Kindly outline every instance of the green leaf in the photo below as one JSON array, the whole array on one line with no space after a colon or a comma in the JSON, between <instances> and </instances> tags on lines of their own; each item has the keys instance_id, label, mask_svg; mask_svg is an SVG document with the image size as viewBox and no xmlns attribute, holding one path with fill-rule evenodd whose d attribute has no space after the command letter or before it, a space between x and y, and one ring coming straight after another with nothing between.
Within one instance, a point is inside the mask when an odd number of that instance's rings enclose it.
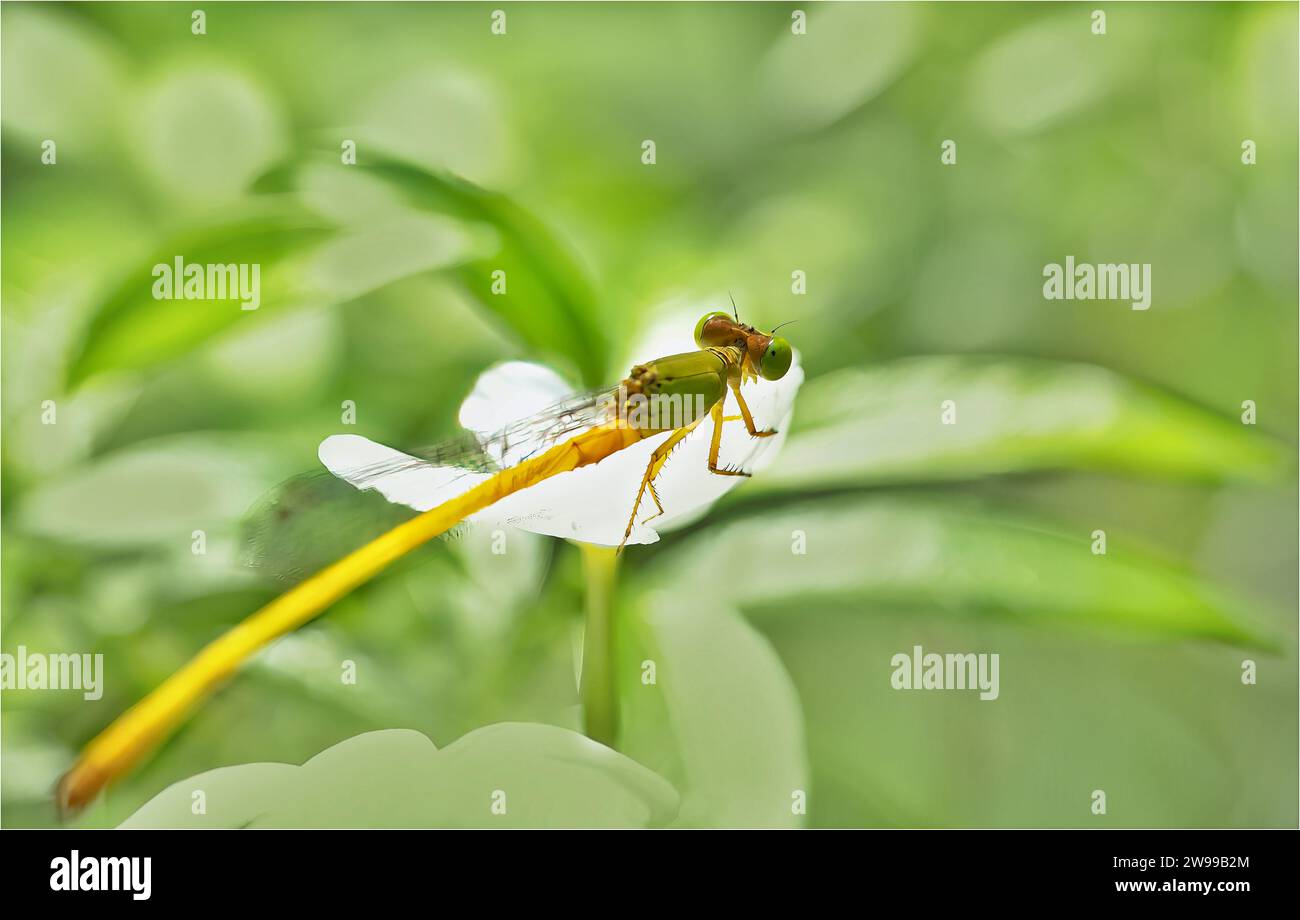
<instances>
[{"instance_id":1,"label":"green leaf","mask_svg":"<svg viewBox=\"0 0 1300 920\"><path fill-rule=\"evenodd\" d=\"M1261 659L1259 685L1243 686L1241 650L1198 643L1116 642L1106 637L1025 629L1016 623L982 619L965 621L904 606L872 605L868 616L859 605L807 604L796 616L766 615L754 620L789 670L803 706L812 776L808 824L818 827L871 827L1180 826L1280 826L1286 821L1279 798L1295 775L1294 759L1281 750L1296 737L1277 739L1273 713L1294 711L1294 684L1282 659ZM894 654L910 657L919 643L926 653L997 653L1000 659L998 698L981 701L978 691L897 691L891 684ZM1091 793L1098 788L1107 792L1107 815L1093 815Z\"/></svg>"},{"instance_id":2,"label":"green leaf","mask_svg":"<svg viewBox=\"0 0 1300 920\"><path fill-rule=\"evenodd\" d=\"M973 478L997 474L1066 468L1214 481L1271 481L1289 467L1288 455L1270 435L1099 367L1010 358L925 357L902 360L878 367L845 369L811 380L801 390L795 413L795 429L777 461L738 496L742 500L772 492ZM955 424L943 424L945 402L951 401Z\"/></svg>"},{"instance_id":3,"label":"green leaf","mask_svg":"<svg viewBox=\"0 0 1300 920\"><path fill-rule=\"evenodd\" d=\"M356 298L398 280L475 258L490 248L491 240L446 217L397 212L372 216L364 228L331 229L330 222L301 213L267 215L223 224L201 233L178 237L162 245L151 259L131 272L109 295L95 314L67 374L71 386L103 371L146 368L179 357L235 324L259 321L260 317L307 305L317 309ZM172 265L179 255L185 264L258 265L258 307L244 310L236 293L222 299L154 299L154 265Z\"/></svg>"},{"instance_id":4,"label":"green leaf","mask_svg":"<svg viewBox=\"0 0 1300 920\"><path fill-rule=\"evenodd\" d=\"M802 824L802 810L796 811L796 796L808 792L801 709L789 678L767 641L723 603L695 603L695 597L674 591L668 594L651 593L637 613L627 609L618 629L630 629L620 648L620 696L625 707L620 750L673 780L683 796L677 825L692 827L796 827ZM648 661L654 668L654 683L644 680Z\"/></svg>"},{"instance_id":5,"label":"green leaf","mask_svg":"<svg viewBox=\"0 0 1300 920\"><path fill-rule=\"evenodd\" d=\"M854 603L867 614L876 604L910 605L956 615L993 614L1052 627L1106 628L1171 638L1208 638L1241 645L1271 645L1244 604L1226 596L1202 580L1142 552L1112 542L1105 555L1093 555L1089 532L1071 533L1034 521L976 507L956 508L918 499L834 499L767 511L677 542L656 556L644 577L691 585L697 603L725 602L747 610L782 609L788 617L823 602ZM740 579L717 579L716 572L746 572L756 558L763 560L761 575Z\"/></svg>"},{"instance_id":6,"label":"green leaf","mask_svg":"<svg viewBox=\"0 0 1300 920\"><path fill-rule=\"evenodd\" d=\"M274 213L236 219L197 231L179 234L159 245L152 257L132 269L105 295L68 362L67 386L75 387L91 376L106 371L142 369L180 356L216 333L301 295L296 289L288 263L325 238L329 229L299 213ZM237 295L221 300L154 299L155 265L173 266L178 255L187 264L259 264L260 307L256 310L243 310Z\"/></svg>"},{"instance_id":7,"label":"green leaf","mask_svg":"<svg viewBox=\"0 0 1300 920\"><path fill-rule=\"evenodd\" d=\"M792 41L788 34L777 34L763 63L760 78L760 106L769 110L778 124L800 130L812 131L827 127L882 93L908 65L918 47L920 9L904 4L844 4L815 8L809 18L807 32Z\"/></svg>"},{"instance_id":8,"label":"green leaf","mask_svg":"<svg viewBox=\"0 0 1300 920\"><path fill-rule=\"evenodd\" d=\"M491 257L469 263L458 271L468 293L488 310L503 319L529 345L541 352L540 358L559 357L574 365L587 385L604 384L609 343L601 319L610 313L599 309L591 280L575 256L544 224L506 195L486 190L463 179L394 160L370 157L356 168L383 179L401 192L407 204L417 209L451 216L467 222L487 224L500 235L500 250ZM506 293L492 294L492 273L498 270L505 271Z\"/></svg>"},{"instance_id":9,"label":"green leaf","mask_svg":"<svg viewBox=\"0 0 1300 920\"><path fill-rule=\"evenodd\" d=\"M1047 15L989 43L972 65L967 76L967 103L973 115L995 134L1009 136L1027 135L1043 131L1101 102L1123 80L1142 48L1149 47L1149 22L1136 20L1098 42L1090 24L1066 12L1062 15ZM1016 105L1007 105L1008 98L1015 98Z\"/></svg>"},{"instance_id":10,"label":"green leaf","mask_svg":"<svg viewBox=\"0 0 1300 920\"><path fill-rule=\"evenodd\" d=\"M211 533L230 530L263 490L266 478L275 467L273 456L254 441L237 441L228 436L183 435L142 443L77 467L65 475L45 482L24 497L19 514L20 525L27 532L78 544L120 549L156 545L188 548L194 529Z\"/></svg>"},{"instance_id":11,"label":"green leaf","mask_svg":"<svg viewBox=\"0 0 1300 920\"><path fill-rule=\"evenodd\" d=\"M260 827L636 827L661 825L673 819L678 797L667 781L631 760L572 731L541 724L502 723L475 730L439 751L424 734L403 729L364 733L327 749L300 767L282 764L248 764L209 771L171 785L120 825L124 828L165 827L212 828ZM202 791L206 814L194 814L195 792Z\"/></svg>"}]
</instances>

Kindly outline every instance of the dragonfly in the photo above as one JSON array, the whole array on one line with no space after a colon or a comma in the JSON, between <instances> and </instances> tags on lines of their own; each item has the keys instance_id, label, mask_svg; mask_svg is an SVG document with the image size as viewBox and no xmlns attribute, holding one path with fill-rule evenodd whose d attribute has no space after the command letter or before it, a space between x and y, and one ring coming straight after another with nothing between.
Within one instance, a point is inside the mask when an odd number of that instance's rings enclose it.
<instances>
[{"instance_id":1,"label":"dragonfly","mask_svg":"<svg viewBox=\"0 0 1300 920\"><path fill-rule=\"evenodd\" d=\"M388 501L420 512L303 580L205 647L190 661L93 739L58 784L57 801L62 813L74 815L172 733L196 705L269 642L303 625L404 555L466 522L492 515L519 528L618 548L659 539L647 523L680 514L687 502L665 503L661 487L670 457L689 445L696 462L703 461L703 480L725 483L704 497L715 497L754 471L721 458L725 425L741 426L749 441L759 444L779 433L772 427L760 428L744 394L763 382L791 381L785 404L776 407L784 419L802 374L788 340L741 322L734 305L732 315L718 309L701 316L693 332L696 349L635 365L617 387L569 396L489 433L480 429L495 402L492 383L483 380L461 411L475 417L464 435L420 451L405 454L355 435L338 435L325 439L318 454L329 474L359 490L379 492ZM255 554L273 557L277 540L275 522L291 519L295 504L313 504L320 475L286 483L262 509L251 539ZM617 486L632 499L625 523L593 499ZM634 454L646 463L629 477L626 465L617 468L611 457ZM713 428L707 444L689 437L709 420ZM728 400L735 402L737 415L724 413Z\"/></svg>"}]
</instances>

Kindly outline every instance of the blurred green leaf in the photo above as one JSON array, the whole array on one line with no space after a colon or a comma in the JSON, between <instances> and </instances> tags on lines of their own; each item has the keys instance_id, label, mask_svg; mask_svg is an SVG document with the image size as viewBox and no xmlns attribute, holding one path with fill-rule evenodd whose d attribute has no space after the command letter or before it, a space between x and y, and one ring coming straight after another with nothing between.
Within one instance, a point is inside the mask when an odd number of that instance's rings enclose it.
<instances>
[{"instance_id":1,"label":"blurred green leaf","mask_svg":"<svg viewBox=\"0 0 1300 920\"><path fill-rule=\"evenodd\" d=\"M246 216L179 235L158 246L153 256L134 268L103 298L70 358L67 373L68 386L75 387L94 374L113 370L141 369L179 357L224 328L284 305L285 301L300 295L287 264L329 235L328 228L299 212ZM244 311L236 295L224 300L166 300L153 298L155 264L173 265L179 255L186 264L260 264L260 308Z\"/></svg>"},{"instance_id":2,"label":"blurred green leaf","mask_svg":"<svg viewBox=\"0 0 1300 920\"><path fill-rule=\"evenodd\" d=\"M773 611L752 619L789 669L805 713L811 775L809 824L820 827L1078 827L1088 821L1107 826L1214 827L1222 824L1284 826L1279 792L1296 773L1292 760L1263 753L1276 744L1276 719L1293 710L1294 680L1280 667L1259 663L1277 678L1246 687L1240 681L1242 653L1236 648L1199 643L1117 642L1105 636L1026 629L1016 622L934 616L913 606L872 605L870 617L851 603L806 603L795 616ZM928 652L997 653L1001 661L998 699L982 701L977 692L899 691L891 687L892 657L919 644ZM1100 787L1107 792L1108 815L1091 815L1089 793Z\"/></svg>"},{"instance_id":3,"label":"blurred green leaf","mask_svg":"<svg viewBox=\"0 0 1300 920\"><path fill-rule=\"evenodd\" d=\"M924 357L900 360L880 366L844 369L809 381L800 392L792 435L774 464L737 496L739 500L760 499L771 492L976 478L989 475L1065 468L1217 481L1240 480L1262 482L1274 480L1289 466L1288 454L1273 437L1100 367L1013 358ZM943 424L945 402L954 403L955 424Z\"/></svg>"},{"instance_id":4,"label":"blurred green leaf","mask_svg":"<svg viewBox=\"0 0 1300 920\"><path fill-rule=\"evenodd\" d=\"M195 529L210 533L231 529L262 491L267 472L275 467L271 453L248 443L233 443L229 437L190 435L147 442L77 467L68 474L44 483L23 497L19 519L25 531L74 543L118 548L156 545L187 546Z\"/></svg>"},{"instance_id":5,"label":"blurred green leaf","mask_svg":"<svg viewBox=\"0 0 1300 920\"><path fill-rule=\"evenodd\" d=\"M129 134L135 140L130 149L140 159L152 181L174 201L207 207L239 199L251 181L282 155L287 142L287 124L277 108L277 101L264 85L239 68L190 57L150 79L126 107L130 113Z\"/></svg>"},{"instance_id":6,"label":"blurred green leaf","mask_svg":"<svg viewBox=\"0 0 1300 920\"><path fill-rule=\"evenodd\" d=\"M474 68L451 68L446 61L437 61L430 66L406 73L395 74L392 80L379 86L359 105L349 121L363 162L371 159L374 152L381 151L401 161L455 174L481 186L497 187L509 178L520 157L520 145L502 102L503 93ZM411 118L412 111L419 111L420 118Z\"/></svg>"},{"instance_id":7,"label":"blurred green leaf","mask_svg":"<svg viewBox=\"0 0 1300 920\"><path fill-rule=\"evenodd\" d=\"M478 729L439 751L425 735L404 729L365 733L329 748L300 767L281 764L249 764L205 772L167 788L121 825L125 828L168 827L213 828L264 827L636 827L662 825L673 818L678 797L669 784L651 771L575 732L548 725L505 723ZM193 814L194 791L205 794L206 814Z\"/></svg>"},{"instance_id":8,"label":"blurred green leaf","mask_svg":"<svg viewBox=\"0 0 1300 920\"><path fill-rule=\"evenodd\" d=\"M239 322L257 322L260 317L304 305L319 309L358 297L395 281L481 255L489 242L455 221L432 215L384 215L370 220L364 229L337 229L305 212L245 218L163 244L152 258L122 281L99 307L68 370L68 379L73 386L102 371L144 368L175 359ZM236 293L223 300L195 299L158 300L153 297L154 265L173 265L178 255L186 264L254 264L259 266L259 307L244 311Z\"/></svg>"},{"instance_id":9,"label":"blurred green leaf","mask_svg":"<svg viewBox=\"0 0 1300 920\"><path fill-rule=\"evenodd\" d=\"M1271 646L1247 609L1206 582L1112 539L1105 555L1093 555L1090 531L1072 534L1033 521L982 508L945 507L936 501L838 497L771 510L677 542L655 557L644 575L650 585L668 578L691 586L696 603L731 603L743 609L780 608L792 617L807 606L829 601L859 603L867 616L877 604L910 604L956 615L996 614L1046 626L1118 629L1171 638L1207 638L1248 646ZM754 560L762 560L762 571L743 579L717 579L716 573L749 571Z\"/></svg>"},{"instance_id":10,"label":"blurred green leaf","mask_svg":"<svg viewBox=\"0 0 1300 920\"><path fill-rule=\"evenodd\" d=\"M619 628L631 627L620 648L619 690L625 709L620 750L673 780L683 795L677 825L692 827L799 827L802 812L796 813L794 795L808 792L801 710L789 677L766 640L722 602L703 605L677 591L650 592L635 612L629 608ZM653 662L655 683L642 682L647 662Z\"/></svg>"},{"instance_id":11,"label":"blurred green leaf","mask_svg":"<svg viewBox=\"0 0 1300 920\"><path fill-rule=\"evenodd\" d=\"M55 13L52 8L31 7L9 9L4 16L5 49L4 78L7 85L23 88L22 92L6 92L3 121L5 131L36 138L57 138L60 145L96 145L111 126L124 89L125 59L112 39L83 21Z\"/></svg>"},{"instance_id":12,"label":"blurred green leaf","mask_svg":"<svg viewBox=\"0 0 1300 920\"><path fill-rule=\"evenodd\" d=\"M382 178L403 193L406 202L417 209L450 215L467 222L488 224L500 234L500 250L492 257L466 264L459 273L468 293L483 307L500 317L529 345L540 351L538 359L560 358L577 369L586 385L604 384L610 341L599 318L609 321L616 313L599 305L587 272L569 248L544 224L506 195L486 190L463 179L389 159L367 157L357 168ZM492 294L493 271L505 271L506 293Z\"/></svg>"},{"instance_id":13,"label":"blurred green leaf","mask_svg":"<svg viewBox=\"0 0 1300 920\"><path fill-rule=\"evenodd\" d=\"M1110 42L1091 34L1089 22L1074 9L1033 22L1000 38L981 54L970 70L969 96L971 108L992 129L1012 135L1040 130L1101 98L1107 90L1117 58L1109 52ZM1015 98L1016 104L1008 106L1008 99Z\"/></svg>"},{"instance_id":14,"label":"blurred green leaf","mask_svg":"<svg viewBox=\"0 0 1300 920\"><path fill-rule=\"evenodd\" d=\"M884 91L901 73L915 54L922 8L909 4L832 4L812 7L806 33L794 35L786 28L777 33L761 74L761 104L769 108L778 123L799 130L815 130L827 127Z\"/></svg>"}]
</instances>

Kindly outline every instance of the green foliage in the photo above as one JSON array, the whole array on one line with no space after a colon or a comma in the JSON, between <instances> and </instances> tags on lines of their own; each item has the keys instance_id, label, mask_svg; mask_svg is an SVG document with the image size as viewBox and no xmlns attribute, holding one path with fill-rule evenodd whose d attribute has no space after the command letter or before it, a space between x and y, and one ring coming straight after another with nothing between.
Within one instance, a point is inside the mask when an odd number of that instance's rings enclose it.
<instances>
[{"instance_id":1,"label":"green foliage","mask_svg":"<svg viewBox=\"0 0 1300 920\"><path fill-rule=\"evenodd\" d=\"M768 644L723 604L697 605L651 590L636 592L642 603L626 611L619 627L625 630L620 667L625 728L619 744L625 752L671 779L683 795L676 825L690 827L796 827L802 822L792 807L792 794L808 787L799 702L786 672Z\"/></svg>"},{"instance_id":2,"label":"green foliage","mask_svg":"<svg viewBox=\"0 0 1300 920\"><path fill-rule=\"evenodd\" d=\"M511 7L508 44L488 34L483 10L454 4L317 9L244 3L209 11L209 36L193 37L169 4L4 7L3 650L90 650L106 656L105 696L5 690L3 798L6 825L54 824L50 789L79 746L213 638L284 587L241 564L240 521L256 497L314 460L346 400L357 406L356 432L402 448L456 433L456 410L481 370L502 359L544 360L581 385L612 384L666 326L681 332L733 293L745 318L790 337L809 376L777 462L688 527L623 557L617 607L618 753L584 740L577 688L585 589L575 548L511 530L503 557L479 528L423 549L259 657L149 761L81 818L84 824L574 826L1081 825L1092 788L1107 788L1113 824L1272 825L1295 821L1296 9L1256 4L1113 10L1104 39L1069 5L982 5L937 16L923 4L813 5L807 35L792 43L787 10L770 5L555 5L539 17ZM891 690L889 659L917 646L1002 653L1000 700ZM1041 266L1065 257L1153 263L1153 307L1042 300ZM258 261L263 303L153 300L151 267L181 254L188 263ZM345 547L324 535L303 557L320 565ZM262 540L310 543L313 521ZM38 165L44 138L59 139L58 166ZM511 789L506 817L487 810L498 785ZM1258 165L1239 163L1242 139L1258 142ZM945 138L958 141L956 166L938 161ZM339 163L341 140L356 141L357 165ZM194 786L207 791L207 816L191 812ZM644 138L657 141L657 165L639 161ZM1244 658L1259 665L1258 684L1241 683ZM808 294L792 293L791 271L806 272ZM58 404L58 424L41 424L44 401Z\"/></svg>"},{"instance_id":3,"label":"green foliage","mask_svg":"<svg viewBox=\"0 0 1300 920\"><path fill-rule=\"evenodd\" d=\"M256 262L262 266L262 295L269 305L283 304L298 294L285 274L284 264L324 237L325 228L308 224L303 215L243 218L165 241L143 265L127 274L103 299L86 329L83 342L70 359L68 384L72 388L95 374L118 369L138 370L181 357L239 320L241 314L226 301L190 300L180 304L150 296L155 282L153 267L159 263L172 267L174 255L180 253L186 263L246 264Z\"/></svg>"},{"instance_id":4,"label":"green foliage","mask_svg":"<svg viewBox=\"0 0 1300 920\"><path fill-rule=\"evenodd\" d=\"M347 740L317 755L300 767L281 764L252 764L209 771L171 787L121 825L127 828L170 827L212 828L377 827L552 827L556 814L584 827L640 827L664 824L676 810L677 795L668 783L648 769L572 731L536 724L499 724L478 729L440 751L420 733L398 730L374 732Z\"/></svg>"},{"instance_id":5,"label":"green foliage","mask_svg":"<svg viewBox=\"0 0 1300 920\"><path fill-rule=\"evenodd\" d=\"M394 161L381 161L361 167L401 190L408 203L418 209L448 214L464 222L486 224L498 233L499 247L486 257L465 265L458 274L481 308L498 316L542 359L560 359L577 368L587 386L604 385L609 345L606 327L611 317L602 317L589 279L565 247L544 224L505 195L486 191L465 180ZM493 290L495 272L501 272L505 280L504 291L497 293Z\"/></svg>"},{"instance_id":6,"label":"green foliage","mask_svg":"<svg viewBox=\"0 0 1300 920\"><path fill-rule=\"evenodd\" d=\"M1222 416L1099 367L1010 358L909 358L876 366L844 369L811 381L801 392L795 439L783 452L776 467L755 484L754 493L797 492L805 489L953 480L1003 474L1068 469L1194 480L1272 482L1293 471L1284 445ZM954 403L948 425L943 420L945 400Z\"/></svg>"},{"instance_id":7,"label":"green foliage","mask_svg":"<svg viewBox=\"0 0 1300 920\"><path fill-rule=\"evenodd\" d=\"M1213 587L1133 547L1108 545L1105 554L1093 554L1088 533L1062 534L1057 527L976 506L949 508L931 496L928 500L869 498L789 505L754 513L742 520L681 541L658 556L645 575L649 584L671 577L707 587L692 594L692 606L705 609L730 602L745 609L780 610L794 616L805 604L855 605L861 610L912 605L919 609L959 616L1000 615L1053 627L1116 627L1168 638L1209 638L1246 645L1270 644L1250 623L1245 602L1222 597ZM752 559L764 559L763 579L711 585L708 572L742 571Z\"/></svg>"}]
</instances>

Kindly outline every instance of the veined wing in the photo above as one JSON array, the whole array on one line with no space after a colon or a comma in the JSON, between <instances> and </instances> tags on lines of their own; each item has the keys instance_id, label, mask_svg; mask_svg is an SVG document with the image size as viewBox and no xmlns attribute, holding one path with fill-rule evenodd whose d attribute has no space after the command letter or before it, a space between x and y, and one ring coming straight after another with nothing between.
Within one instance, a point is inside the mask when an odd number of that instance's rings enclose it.
<instances>
[{"instance_id":1,"label":"veined wing","mask_svg":"<svg viewBox=\"0 0 1300 920\"><path fill-rule=\"evenodd\" d=\"M463 492L497 472L523 462L568 439L615 418L617 388L612 388L571 396L487 436L470 431L447 441L406 454L356 435L337 435L323 440L318 453L323 465L335 476L362 490L377 490L389 500L423 512Z\"/></svg>"},{"instance_id":2,"label":"veined wing","mask_svg":"<svg viewBox=\"0 0 1300 920\"><path fill-rule=\"evenodd\" d=\"M616 388L572 395L489 435L469 431L407 454L357 435L337 435L324 439L317 453L328 472L306 473L287 480L258 502L243 523L244 561L275 577L298 581L412 516L410 510L425 511L461 494L499 472L614 417Z\"/></svg>"}]
</instances>

